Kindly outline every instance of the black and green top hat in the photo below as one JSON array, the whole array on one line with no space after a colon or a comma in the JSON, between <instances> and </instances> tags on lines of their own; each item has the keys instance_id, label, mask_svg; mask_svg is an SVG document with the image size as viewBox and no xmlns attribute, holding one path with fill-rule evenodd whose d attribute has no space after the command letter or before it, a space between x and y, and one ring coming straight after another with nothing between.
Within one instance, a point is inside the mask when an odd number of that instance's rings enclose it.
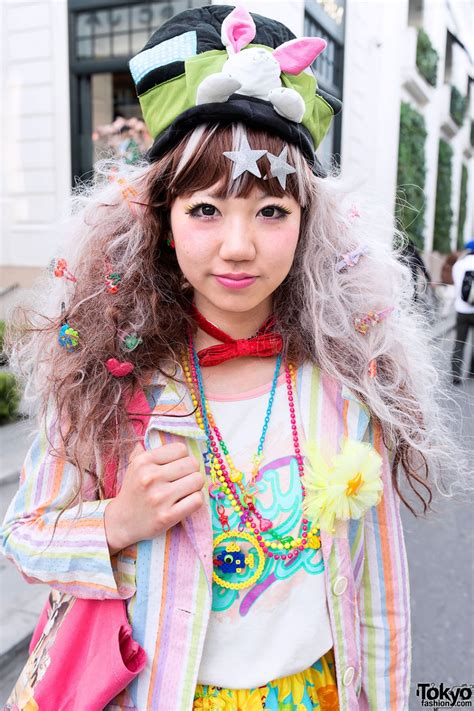
<instances>
[{"instance_id":1,"label":"black and green top hat","mask_svg":"<svg viewBox=\"0 0 474 711\"><path fill-rule=\"evenodd\" d=\"M317 37L296 39L287 27L277 21L255 14L251 14L241 7L215 5L188 10L172 18L156 31L142 50L129 63L145 121L154 141L148 155L149 160L154 160L178 143L187 132L201 123L230 123L241 122L252 127L270 130L284 140L298 146L316 173L325 174L314 154L328 130L332 119L342 108L339 100L318 89L317 81L310 67L317 55L327 47L325 41Z\"/></svg>"}]
</instances>

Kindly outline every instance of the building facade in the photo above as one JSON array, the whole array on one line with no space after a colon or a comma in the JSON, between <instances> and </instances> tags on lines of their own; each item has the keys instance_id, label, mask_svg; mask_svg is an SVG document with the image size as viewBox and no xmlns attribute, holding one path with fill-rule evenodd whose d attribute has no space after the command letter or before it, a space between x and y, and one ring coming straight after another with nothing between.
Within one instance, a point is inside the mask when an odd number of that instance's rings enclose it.
<instances>
[{"instance_id":1,"label":"building facade","mask_svg":"<svg viewBox=\"0 0 474 711\"><path fill-rule=\"evenodd\" d=\"M143 47L152 30L181 10L205 3L193 0L6 0L0 10L2 48L0 58L3 105L1 132L2 159L0 172L1 218L0 289L11 289L15 285L28 286L55 253L61 234L61 218L66 215L72 186L92 175L94 162L112 152L132 161L151 141L140 118L139 107L127 66L128 59ZM439 139L443 137L452 148L451 193L452 221L449 228L452 247L457 243L460 212L464 215L464 235L467 240L473 227L474 168L472 142L473 94L472 90L473 64L463 34L467 21L465 3L411 0L373 2L362 0L247 0L247 8L285 22L297 35L308 34L325 37L329 47L317 61L319 87L344 100L344 108L318 152L323 162L340 165L342 171L376 195L386 209L388 219L393 219L398 173L400 106L407 103L422 114L428 131L424 151L426 159L424 246L429 253L433 247L437 186ZM438 73L435 87L428 84L415 64L419 28L425 28L438 54ZM461 126L455 123L449 113L453 85L467 101ZM461 211L462 178L468 172L465 206Z\"/></svg>"}]
</instances>

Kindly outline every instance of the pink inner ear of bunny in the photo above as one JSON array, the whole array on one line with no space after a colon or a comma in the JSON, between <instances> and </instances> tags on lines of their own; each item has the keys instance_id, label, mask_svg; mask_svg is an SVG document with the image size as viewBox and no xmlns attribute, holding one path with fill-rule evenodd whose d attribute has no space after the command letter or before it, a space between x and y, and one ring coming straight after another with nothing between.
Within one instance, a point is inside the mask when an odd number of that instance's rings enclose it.
<instances>
[{"instance_id":1,"label":"pink inner ear of bunny","mask_svg":"<svg viewBox=\"0 0 474 711\"><path fill-rule=\"evenodd\" d=\"M327 47L327 42L321 38L311 37L305 37L288 41L281 45L273 51L273 57L279 62L282 72L294 75L298 74L311 65L316 58Z\"/></svg>"},{"instance_id":2,"label":"pink inner ear of bunny","mask_svg":"<svg viewBox=\"0 0 474 711\"><path fill-rule=\"evenodd\" d=\"M222 24L221 35L222 42L228 49L232 49L233 53L237 53L251 42L255 36L256 32L255 24L247 9L242 6L238 6L225 18Z\"/></svg>"}]
</instances>

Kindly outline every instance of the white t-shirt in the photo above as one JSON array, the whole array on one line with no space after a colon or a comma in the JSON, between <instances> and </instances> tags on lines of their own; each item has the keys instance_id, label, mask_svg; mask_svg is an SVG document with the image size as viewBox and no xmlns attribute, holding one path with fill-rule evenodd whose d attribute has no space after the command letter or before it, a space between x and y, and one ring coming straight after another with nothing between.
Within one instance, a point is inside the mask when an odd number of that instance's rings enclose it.
<instances>
[{"instance_id":1,"label":"white t-shirt","mask_svg":"<svg viewBox=\"0 0 474 711\"><path fill-rule=\"evenodd\" d=\"M285 561L265 557L265 568L254 584L241 590L227 589L214 582L212 610L198 677L198 683L237 689L245 689L261 686L276 678L300 672L308 668L333 646L324 583L324 566L320 549L311 548L299 553L298 558ZM302 495L292 436L285 378L284 373L279 379L263 452L264 456L257 480L256 509L266 518L270 519L279 535L301 536L301 511ZM257 450L269 398L270 386L239 394L239 400L207 395L212 412L236 467L242 470L246 482L251 472L251 457ZM214 566L224 580L239 581L249 579L257 567L246 566L244 574ZM217 502L211 498L214 539L222 532L216 509ZM226 506L230 529L235 530L239 522L236 512ZM214 550L214 563L225 549L226 540ZM246 556L252 551L251 544L237 540ZM303 435L299 426L300 445L303 446Z\"/></svg>"},{"instance_id":2,"label":"white t-shirt","mask_svg":"<svg viewBox=\"0 0 474 711\"><path fill-rule=\"evenodd\" d=\"M455 300L455 310L459 313L470 314L474 314L474 305L469 304L461 298L461 289L464 276L467 270L468 271L474 270L474 254L469 254L457 260L453 266L452 270L453 280L455 288L456 299Z\"/></svg>"}]
</instances>

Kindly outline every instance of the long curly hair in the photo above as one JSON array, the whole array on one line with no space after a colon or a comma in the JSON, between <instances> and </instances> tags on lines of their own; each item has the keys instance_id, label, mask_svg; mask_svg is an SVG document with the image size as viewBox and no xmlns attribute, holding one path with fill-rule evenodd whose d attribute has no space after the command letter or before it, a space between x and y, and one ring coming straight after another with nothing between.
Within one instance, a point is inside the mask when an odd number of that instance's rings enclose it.
<instances>
[{"instance_id":1,"label":"long curly hair","mask_svg":"<svg viewBox=\"0 0 474 711\"><path fill-rule=\"evenodd\" d=\"M247 172L233 181L232 164L222 152L236 149L244 133L252 146L278 155L286 144L274 134L238 125L200 125L157 162L128 166L108 159L98 163L94 183L82 185L73 195L73 209L63 254L76 281L45 277L32 294L31 306L17 307L12 319L11 358L25 378L33 409L43 419L52 408L61 424L62 452L56 452L76 465L79 479L75 497L81 499L81 485L86 472L95 476L99 491L110 452L125 458L135 437L124 405L128 394L144 385L157 369L172 378L180 378L179 366L189 329L196 328L190 315L193 292L180 270L173 250L167 245L170 235L170 208L175 198L219 185L219 197L246 197L255 186L264 187L273 196L284 194L277 179L263 181ZM284 341L284 356L297 365L308 359L352 390L382 427L385 442L393 451L393 482L403 501L414 510L401 485L400 471L426 511L430 504L432 484L449 461L453 448L435 393L440 383L424 318L413 306L411 276L392 248L394 229L388 217L359 199L354 208L355 194L336 173L323 180L312 173L298 148L288 145L288 160L297 170L287 178L286 190L302 207L300 234L292 269L274 294L274 315ZM394 309L390 316L363 334L355 330L355 321L371 311ZM58 331L65 321L79 333L79 345L69 353L58 344ZM109 358L132 361L134 369L126 378L114 378L104 365ZM354 267L339 271L335 268L342 255L366 244L367 252ZM142 343L124 356L124 337L138 333ZM117 292L110 294L105 277L111 272L121 275ZM264 175L271 167L260 161ZM377 363L376 375L369 364Z\"/></svg>"}]
</instances>

